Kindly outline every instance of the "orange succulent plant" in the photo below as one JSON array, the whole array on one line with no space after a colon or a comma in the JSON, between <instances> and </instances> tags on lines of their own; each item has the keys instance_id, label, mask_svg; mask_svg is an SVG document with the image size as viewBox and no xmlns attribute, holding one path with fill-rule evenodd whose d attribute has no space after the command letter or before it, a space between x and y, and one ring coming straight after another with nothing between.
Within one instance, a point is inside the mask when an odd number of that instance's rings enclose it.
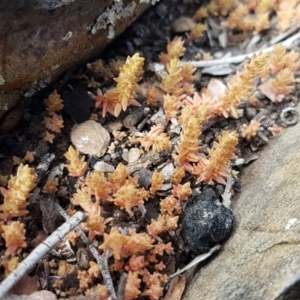
<instances>
[{"instance_id":1,"label":"orange succulent plant","mask_svg":"<svg viewBox=\"0 0 300 300\"><path fill-rule=\"evenodd\" d=\"M150 189L150 193L154 194L156 192L162 188L164 181L163 174L156 169L154 171L150 180L151 185Z\"/></svg>"},{"instance_id":2,"label":"orange succulent plant","mask_svg":"<svg viewBox=\"0 0 300 300\"><path fill-rule=\"evenodd\" d=\"M245 139L249 140L256 135L259 129L260 125L260 123L255 120L251 120L251 121L248 125L244 124L242 126L242 137L247 138Z\"/></svg>"},{"instance_id":3,"label":"orange succulent plant","mask_svg":"<svg viewBox=\"0 0 300 300\"><path fill-rule=\"evenodd\" d=\"M96 200L111 200L111 196L110 195L113 185L109 182L107 180L104 174L104 173L98 171L94 171L88 175L85 182L87 186L91 191L94 196L95 194Z\"/></svg>"},{"instance_id":4,"label":"orange succulent plant","mask_svg":"<svg viewBox=\"0 0 300 300\"><path fill-rule=\"evenodd\" d=\"M50 115L52 115L56 112L62 110L64 106L63 104L63 100L61 99L59 93L58 95L57 90L54 90L49 96L48 98L44 100L45 106L46 104L46 109L47 109Z\"/></svg>"},{"instance_id":5,"label":"orange succulent plant","mask_svg":"<svg viewBox=\"0 0 300 300\"><path fill-rule=\"evenodd\" d=\"M125 209L130 215L133 215L132 208L132 207L142 205L144 202L139 192L139 189L132 183L127 181L124 185L119 188L117 192L113 195L113 200L115 205Z\"/></svg>"},{"instance_id":6,"label":"orange succulent plant","mask_svg":"<svg viewBox=\"0 0 300 300\"><path fill-rule=\"evenodd\" d=\"M177 226L178 219L179 221L179 216L177 216L173 217L168 214L160 214L157 220L152 219L150 225L147 225L147 230L150 235L154 237L158 236L161 233L170 230L176 229L178 225Z\"/></svg>"},{"instance_id":7,"label":"orange succulent plant","mask_svg":"<svg viewBox=\"0 0 300 300\"><path fill-rule=\"evenodd\" d=\"M234 153L238 142L238 134L235 132L231 132L223 131L219 137L218 142L214 142L214 146L213 149L208 150L210 157L209 159L201 158L198 163L194 165L192 173L198 177L197 182L205 181L209 184L213 184L215 180L215 182L222 184L226 184L225 178L229 177L229 166L230 160L236 158Z\"/></svg>"},{"instance_id":8,"label":"orange succulent plant","mask_svg":"<svg viewBox=\"0 0 300 300\"><path fill-rule=\"evenodd\" d=\"M163 151L171 148L170 139L170 138L167 134L163 132L163 130L162 126L158 125L153 125L150 130L149 132L143 133L136 133L137 138L132 138L132 143L140 142L147 152L152 147L153 152L155 153Z\"/></svg>"},{"instance_id":9,"label":"orange succulent plant","mask_svg":"<svg viewBox=\"0 0 300 300\"><path fill-rule=\"evenodd\" d=\"M231 79L228 83L228 88L225 93L221 98L219 103L214 112L218 115L222 115L227 118L230 114L236 118L238 117L237 108L238 104L245 100L249 97L253 87L255 78L260 74L261 70L263 70L265 65L269 62L269 53L260 53L253 56L250 62L245 64L244 68L241 72L237 72Z\"/></svg>"},{"instance_id":10,"label":"orange succulent plant","mask_svg":"<svg viewBox=\"0 0 300 300\"><path fill-rule=\"evenodd\" d=\"M23 224L19 221L14 221L7 225L2 225L2 227L3 233L1 234L4 239L6 243L7 251L6 249L5 255L9 255L14 254L21 248L23 248L27 247L27 245L25 241L25 237L26 231Z\"/></svg>"},{"instance_id":11,"label":"orange succulent plant","mask_svg":"<svg viewBox=\"0 0 300 300\"><path fill-rule=\"evenodd\" d=\"M167 53L161 53L159 56L160 61L165 65L167 65L170 61L171 59L175 58L179 58L184 55L185 50L184 43L184 42L181 37L175 37L174 39L167 44Z\"/></svg>"},{"instance_id":12,"label":"orange succulent plant","mask_svg":"<svg viewBox=\"0 0 300 300\"><path fill-rule=\"evenodd\" d=\"M71 146L70 146L64 156L65 156L66 159L69 160L69 164L66 164L65 166L69 171L69 175L75 177L79 177L84 175L88 167L86 161L85 163L85 158L83 155L80 159L79 154L79 152L76 148L76 150Z\"/></svg>"},{"instance_id":13,"label":"orange succulent plant","mask_svg":"<svg viewBox=\"0 0 300 300\"><path fill-rule=\"evenodd\" d=\"M199 158L198 156L200 149L200 141L199 139L202 133L202 125L206 119L207 109L202 105L195 109L191 106L184 107L181 111L181 115L179 118L179 122L182 126L182 131L180 135L180 140L176 146L175 144L175 150L172 155L177 164L184 166L187 170L191 171L192 169L191 162L197 162Z\"/></svg>"},{"instance_id":14,"label":"orange succulent plant","mask_svg":"<svg viewBox=\"0 0 300 300\"><path fill-rule=\"evenodd\" d=\"M2 264L4 268L4 276L6 277L15 269L16 269L19 263L19 257L17 256L13 256L9 258L8 257L4 257L3 259L3 263Z\"/></svg>"},{"instance_id":15,"label":"orange succulent plant","mask_svg":"<svg viewBox=\"0 0 300 300\"><path fill-rule=\"evenodd\" d=\"M120 260L122 256L127 256L131 254L143 253L147 250L151 249L154 241L148 234L144 233L136 233L135 230L131 230L128 235L124 235L120 233L117 227L112 227L109 234L104 233L104 242L98 248L104 250L108 248L111 249L113 257L117 260Z\"/></svg>"},{"instance_id":16,"label":"orange succulent plant","mask_svg":"<svg viewBox=\"0 0 300 300\"><path fill-rule=\"evenodd\" d=\"M27 200L31 195L30 191L32 191L36 186L36 176L33 168L28 167L27 165L20 164L18 168L16 176L11 176L11 177L8 183L8 188L6 189L2 187L0 189L1 192L4 197L4 203L0 205L0 219L8 219L14 217L21 216L27 214L28 212L26 208L28 204Z\"/></svg>"},{"instance_id":17,"label":"orange succulent plant","mask_svg":"<svg viewBox=\"0 0 300 300\"><path fill-rule=\"evenodd\" d=\"M137 102L134 98L135 93L138 91L138 87L137 82L139 82L142 78L144 59L137 53L130 57L128 56L126 61L124 65L120 68L120 72L118 77L113 79L117 82L117 86L108 90L104 95L99 88L96 95L90 92L89 91L89 95L96 101L96 108L102 106L102 114L104 118L108 112L112 114L117 117L120 113L123 108L124 112L130 104L133 105L140 106L139 102Z\"/></svg>"}]
</instances>

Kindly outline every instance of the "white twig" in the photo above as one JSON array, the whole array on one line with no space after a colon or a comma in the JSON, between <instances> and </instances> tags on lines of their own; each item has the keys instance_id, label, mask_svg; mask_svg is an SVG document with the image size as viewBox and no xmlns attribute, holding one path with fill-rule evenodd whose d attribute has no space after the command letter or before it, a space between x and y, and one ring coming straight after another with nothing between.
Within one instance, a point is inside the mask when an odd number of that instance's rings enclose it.
<instances>
[{"instance_id":1,"label":"white twig","mask_svg":"<svg viewBox=\"0 0 300 300\"><path fill-rule=\"evenodd\" d=\"M257 54L260 52L268 53L272 51L273 51L274 46L270 46L270 47L257 51L246 54L236 56L225 59L221 58L221 59L206 61L191 61L183 62L180 64L191 63L193 67L198 68L209 67L218 65L222 65L234 63L240 63L244 61L245 59L250 58L255 54ZM295 41L299 39L300 39L300 32L297 32L296 34L287 39L281 43L286 49L290 49Z\"/></svg>"},{"instance_id":2,"label":"white twig","mask_svg":"<svg viewBox=\"0 0 300 300\"><path fill-rule=\"evenodd\" d=\"M109 271L108 264L108 259L110 254L110 250L108 249L103 253L102 258L100 255L98 251L95 247L89 240L86 235L81 228L77 227L75 227L75 231L78 232L81 238L86 245L87 246L94 257L97 263L105 283L105 284L109 291L112 299L117 299L116 293L114 288L112 279ZM59 213L67 220L70 218L63 208L59 205L60 204L55 203Z\"/></svg>"},{"instance_id":3,"label":"white twig","mask_svg":"<svg viewBox=\"0 0 300 300\"><path fill-rule=\"evenodd\" d=\"M194 259L186 266L183 269L179 270L171 275L169 276L169 280L170 279L181 274L187 270L193 267L199 263L205 260L213 254L213 253L221 248L221 245L217 245L210 249L210 250L208 253L202 254L198 256Z\"/></svg>"},{"instance_id":4,"label":"white twig","mask_svg":"<svg viewBox=\"0 0 300 300\"><path fill-rule=\"evenodd\" d=\"M84 219L85 215L83 212L80 211L70 218L55 231L43 242L38 246L19 264L17 268L4 279L0 284L0 299L2 299L17 282L29 271L33 268L36 263L40 260L56 245L64 238L64 236L77 226Z\"/></svg>"},{"instance_id":5,"label":"white twig","mask_svg":"<svg viewBox=\"0 0 300 300\"><path fill-rule=\"evenodd\" d=\"M125 289L127 281L128 275L128 274L124 272L121 276L120 279L117 292L117 300L123 300L124 298Z\"/></svg>"},{"instance_id":6,"label":"white twig","mask_svg":"<svg viewBox=\"0 0 300 300\"><path fill-rule=\"evenodd\" d=\"M296 31L298 31L300 27L300 25L297 26L292 28L288 30L287 31L280 34L271 39L269 43L270 45L274 45L278 43L295 32Z\"/></svg>"},{"instance_id":7,"label":"white twig","mask_svg":"<svg viewBox=\"0 0 300 300\"><path fill-rule=\"evenodd\" d=\"M223 199L223 205L228 208L230 209L231 201L231 193L230 191L232 187L233 183L233 178L231 174L230 174L227 180L226 184L225 189L222 195L221 195Z\"/></svg>"}]
</instances>

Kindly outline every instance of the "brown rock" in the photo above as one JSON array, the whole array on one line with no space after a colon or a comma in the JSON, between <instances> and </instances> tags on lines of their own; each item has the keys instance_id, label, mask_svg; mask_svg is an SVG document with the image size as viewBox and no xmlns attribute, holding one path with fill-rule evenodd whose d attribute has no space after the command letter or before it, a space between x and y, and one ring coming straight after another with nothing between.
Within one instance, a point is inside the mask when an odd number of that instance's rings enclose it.
<instances>
[{"instance_id":1,"label":"brown rock","mask_svg":"<svg viewBox=\"0 0 300 300\"><path fill-rule=\"evenodd\" d=\"M246 169L242 177L242 191L235 201L233 211L236 217L237 225L235 232L217 256L211 261L199 270L188 287L183 300L221 300L293 299L299 299L300 291L299 283L300 257L299 245L300 241L299 231L300 227L300 203L299 199L300 187L299 183L300 165L300 123L284 131L281 135L271 140L270 144L260 155L261 157Z\"/></svg>"},{"instance_id":2,"label":"brown rock","mask_svg":"<svg viewBox=\"0 0 300 300\"><path fill-rule=\"evenodd\" d=\"M109 0L101 1L71 0L60 1L56 0L2 0L0 6L0 117L16 104L18 100L24 96L30 96L36 90L54 80L65 70L85 61L93 55L97 54L117 36L125 30L145 9L149 7L150 3L142 3L138 0L133 1L128 0L120 1Z\"/></svg>"},{"instance_id":3,"label":"brown rock","mask_svg":"<svg viewBox=\"0 0 300 300\"><path fill-rule=\"evenodd\" d=\"M186 17L180 17L173 22L172 27L172 31L176 33L187 32L185 31L190 31L195 27L195 23L192 18Z\"/></svg>"}]
</instances>

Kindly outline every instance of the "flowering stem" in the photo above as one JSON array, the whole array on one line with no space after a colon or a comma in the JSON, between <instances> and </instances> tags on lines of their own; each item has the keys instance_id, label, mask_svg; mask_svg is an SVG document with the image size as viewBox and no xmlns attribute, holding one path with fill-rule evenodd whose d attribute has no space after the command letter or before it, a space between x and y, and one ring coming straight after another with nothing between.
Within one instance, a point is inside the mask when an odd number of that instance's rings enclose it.
<instances>
[{"instance_id":1,"label":"flowering stem","mask_svg":"<svg viewBox=\"0 0 300 300\"><path fill-rule=\"evenodd\" d=\"M85 214L79 210L75 215L71 217L55 231L43 242L38 246L19 264L17 268L6 277L0 284L0 299L2 299L17 282L28 272L33 268L36 263L40 260L56 245L64 238L64 236L77 226L85 218Z\"/></svg>"}]
</instances>

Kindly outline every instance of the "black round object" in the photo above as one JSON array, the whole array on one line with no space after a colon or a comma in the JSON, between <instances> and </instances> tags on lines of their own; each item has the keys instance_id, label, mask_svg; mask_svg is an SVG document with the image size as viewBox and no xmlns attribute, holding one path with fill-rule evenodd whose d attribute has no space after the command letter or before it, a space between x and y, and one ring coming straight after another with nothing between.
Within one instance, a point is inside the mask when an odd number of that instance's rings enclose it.
<instances>
[{"instance_id":1,"label":"black round object","mask_svg":"<svg viewBox=\"0 0 300 300\"><path fill-rule=\"evenodd\" d=\"M228 239L232 232L234 224L234 216L231 210L227 208L220 202L216 199L214 191L212 189L208 189L199 194L195 195L190 199L188 201L183 214L182 225L182 229L183 235L188 245L193 252L198 255L209 251L211 247Z\"/></svg>"}]
</instances>

